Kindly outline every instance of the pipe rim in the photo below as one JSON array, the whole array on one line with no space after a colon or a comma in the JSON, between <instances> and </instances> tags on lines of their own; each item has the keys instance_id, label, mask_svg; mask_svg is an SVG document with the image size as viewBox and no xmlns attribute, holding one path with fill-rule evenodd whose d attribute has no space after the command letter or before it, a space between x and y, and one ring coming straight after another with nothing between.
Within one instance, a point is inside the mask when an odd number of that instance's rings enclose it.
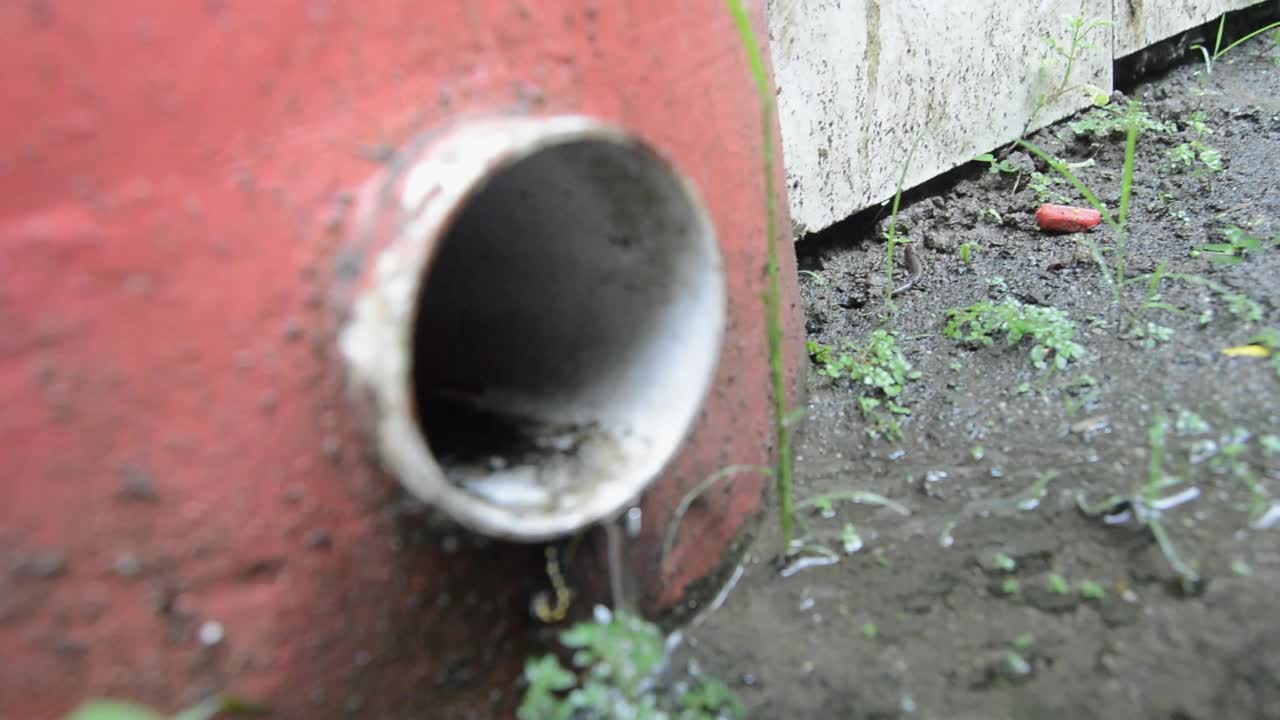
<instances>
[{"instance_id":1,"label":"pipe rim","mask_svg":"<svg viewBox=\"0 0 1280 720\"><path fill-rule=\"evenodd\" d=\"M404 175L391 210L403 219L397 236L377 253L367 285L355 301L352 319L341 335L341 347L356 384L372 402L372 430L381 460L408 490L475 532L516 541L541 541L570 534L612 517L634 503L679 454L696 425L717 371L727 314L723 256L712 222L695 186L649 145L620 128L579 115L544 118L495 118L461 123L427 144ZM637 163L659 187L654 192L673 193L681 207L659 208L689 222L690 249L673 249L678 257L707 264L703 287L681 303L697 307L698 353L682 352L680 362L699 366L679 371L682 400L666 400L675 427L647 431L658 440L646 455L570 502L541 510L486 499L450 480L422 419L415 394L415 344L433 270L458 223L465 221L467 209L507 174L547 152L591 143ZM679 323L664 316L654 323Z\"/></svg>"}]
</instances>

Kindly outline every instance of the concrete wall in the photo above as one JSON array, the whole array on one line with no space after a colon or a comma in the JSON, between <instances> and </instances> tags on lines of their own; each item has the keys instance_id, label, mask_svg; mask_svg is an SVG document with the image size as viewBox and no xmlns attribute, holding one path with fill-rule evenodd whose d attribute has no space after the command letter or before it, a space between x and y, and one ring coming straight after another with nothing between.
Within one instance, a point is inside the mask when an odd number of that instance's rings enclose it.
<instances>
[{"instance_id":1,"label":"concrete wall","mask_svg":"<svg viewBox=\"0 0 1280 720\"><path fill-rule=\"evenodd\" d=\"M1032 129L1054 122L1090 103L1087 91L1074 92L1036 113L1039 98L1059 82L1065 66L1044 41L1052 36L1065 43L1071 38L1068 18L1075 15L1114 21L1090 35L1091 44L1073 70L1072 83L1112 89L1112 60L1252 2L1243 0L976 0L947 3L931 0L771 0L768 10L793 231L798 236L821 229L892 196L913 142L919 142L905 184L912 187L1017 137L1035 114Z\"/></svg>"},{"instance_id":2,"label":"concrete wall","mask_svg":"<svg viewBox=\"0 0 1280 720\"><path fill-rule=\"evenodd\" d=\"M1122 57L1188 29L1217 18L1225 12L1236 10L1258 4L1257 0L1115 0L1115 57Z\"/></svg>"}]
</instances>

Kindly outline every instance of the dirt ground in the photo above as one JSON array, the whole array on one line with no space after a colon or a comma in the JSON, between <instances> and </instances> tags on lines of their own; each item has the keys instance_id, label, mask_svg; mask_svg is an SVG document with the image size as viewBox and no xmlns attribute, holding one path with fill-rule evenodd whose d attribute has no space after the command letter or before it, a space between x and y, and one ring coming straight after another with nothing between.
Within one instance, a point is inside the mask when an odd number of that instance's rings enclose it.
<instances>
[{"instance_id":1,"label":"dirt ground","mask_svg":"<svg viewBox=\"0 0 1280 720\"><path fill-rule=\"evenodd\" d=\"M1072 236L1043 234L1035 225L1030 157L1012 155L1015 172L994 174L975 164L904 207L898 226L917 246L926 271L919 285L899 295L891 319L884 310L884 217L856 219L799 245L809 338L832 346L847 338L859 344L877 327L894 330L901 353L921 374L897 400L909 409L900 442L869 438L854 386L811 373L806 419L796 448L796 500L849 491L874 492L902 505L909 515L875 504L836 503L833 518L802 510L810 540L838 551L839 562L782 576L774 559L781 544L775 513L744 562L745 572L721 609L686 631L682 657L727 680L758 718L1150 718L1155 719L1280 718L1280 531L1271 497L1280 502L1280 453L1265 450L1280 430L1280 363L1222 353L1280 326L1280 184L1280 48L1261 37L1224 57L1202 84L1199 63L1178 66L1129 89L1155 121L1176 123L1175 132L1148 131L1139 138L1126 261L1129 278L1164 270L1215 280L1221 292L1183 279L1164 279L1160 299L1185 311L1143 310L1148 282L1132 282L1116 314L1101 272ZM947 309L1006 298L1065 311L1086 354L1057 373L1037 370L1029 358L1030 343L974 348L943 336ZM1150 430L1161 412L1169 419L1160 475L1179 479L1159 494L1182 500L1157 515L1175 551L1198 570L1199 582L1183 583L1146 525L1087 515L1076 504L1143 489L1152 475ZM1073 132L1068 121L1033 136L1033 141L1070 163L1095 162L1076 172L1114 208L1120 194L1124 135L1096 139ZM1231 225L1264 240L1238 264L1217 266L1193 247L1220 242ZM1171 168L1170 151L1197 139L1221 152L1221 171L1201 174ZM1223 292L1244 294L1257 303L1258 319L1237 318ZM841 548L845 523L852 524L864 546L849 555ZM1210 133L1199 136L1186 118L1199 110ZM1108 246L1111 233L1099 226L1088 237ZM1050 188L1080 204L1069 187Z\"/></svg>"}]
</instances>

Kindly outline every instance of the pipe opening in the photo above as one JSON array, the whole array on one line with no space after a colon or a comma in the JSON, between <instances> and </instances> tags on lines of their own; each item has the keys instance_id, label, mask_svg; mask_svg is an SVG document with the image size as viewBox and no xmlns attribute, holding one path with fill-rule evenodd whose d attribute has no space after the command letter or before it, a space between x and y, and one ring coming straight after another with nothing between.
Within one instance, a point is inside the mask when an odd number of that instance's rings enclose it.
<instances>
[{"instance_id":1,"label":"pipe opening","mask_svg":"<svg viewBox=\"0 0 1280 720\"><path fill-rule=\"evenodd\" d=\"M574 532L619 511L634 500L677 452L696 417L717 366L725 313L723 269L711 224L690 186L653 152L620 134L588 125L588 129L522 144L488 165L443 218L421 277L413 314L410 357L414 418L444 483L438 498L445 509L482 531L520 539L537 539Z\"/></svg>"}]
</instances>

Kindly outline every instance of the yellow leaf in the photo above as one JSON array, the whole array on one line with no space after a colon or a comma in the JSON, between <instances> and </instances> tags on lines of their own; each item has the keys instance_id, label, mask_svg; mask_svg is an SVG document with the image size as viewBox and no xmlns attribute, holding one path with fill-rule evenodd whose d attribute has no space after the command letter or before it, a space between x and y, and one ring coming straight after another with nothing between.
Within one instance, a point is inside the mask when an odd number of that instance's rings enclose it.
<instances>
[{"instance_id":1,"label":"yellow leaf","mask_svg":"<svg viewBox=\"0 0 1280 720\"><path fill-rule=\"evenodd\" d=\"M1265 358L1270 356L1271 351L1263 345L1247 345L1230 347L1223 350L1224 355L1235 357L1244 357Z\"/></svg>"}]
</instances>

